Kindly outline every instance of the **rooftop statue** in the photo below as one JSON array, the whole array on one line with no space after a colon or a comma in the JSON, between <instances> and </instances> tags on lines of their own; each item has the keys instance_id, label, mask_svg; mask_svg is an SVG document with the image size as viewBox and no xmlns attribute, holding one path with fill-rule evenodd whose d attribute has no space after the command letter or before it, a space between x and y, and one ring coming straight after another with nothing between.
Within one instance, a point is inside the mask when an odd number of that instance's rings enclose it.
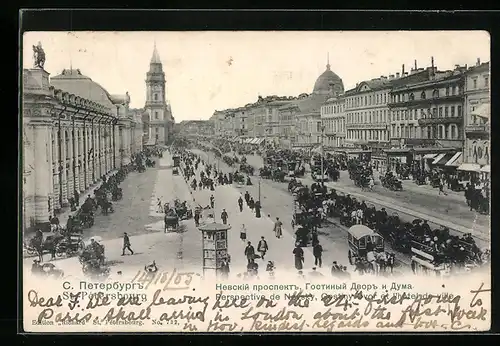
<instances>
[{"instance_id":1,"label":"rooftop statue","mask_svg":"<svg viewBox=\"0 0 500 346\"><path fill-rule=\"evenodd\" d=\"M45 53L42 47L41 42L38 42L38 45L36 46L33 45L33 51L34 67L43 69L44 68L45 58Z\"/></svg>"}]
</instances>

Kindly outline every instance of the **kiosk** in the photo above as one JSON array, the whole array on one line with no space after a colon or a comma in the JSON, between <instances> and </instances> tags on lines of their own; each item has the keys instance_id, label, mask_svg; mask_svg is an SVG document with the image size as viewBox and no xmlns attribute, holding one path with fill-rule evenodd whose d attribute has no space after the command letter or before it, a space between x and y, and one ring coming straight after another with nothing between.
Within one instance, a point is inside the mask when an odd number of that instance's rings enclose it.
<instances>
[{"instance_id":1,"label":"kiosk","mask_svg":"<svg viewBox=\"0 0 500 346\"><path fill-rule=\"evenodd\" d=\"M203 268L203 275L205 278L205 274L209 274L209 276L213 276L213 273L217 277L222 273L222 260L228 258L228 231L232 226L213 222L202 225L198 228L202 233Z\"/></svg>"}]
</instances>

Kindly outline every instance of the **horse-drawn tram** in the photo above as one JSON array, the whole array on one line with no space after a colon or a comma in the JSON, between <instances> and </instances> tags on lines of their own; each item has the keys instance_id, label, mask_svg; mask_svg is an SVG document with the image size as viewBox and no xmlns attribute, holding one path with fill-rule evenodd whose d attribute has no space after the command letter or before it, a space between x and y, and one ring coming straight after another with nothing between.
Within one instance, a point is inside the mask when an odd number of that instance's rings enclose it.
<instances>
[{"instance_id":1,"label":"horse-drawn tram","mask_svg":"<svg viewBox=\"0 0 500 346\"><path fill-rule=\"evenodd\" d=\"M367 262L371 262L368 257L370 252L384 252L384 240L382 236L366 226L362 225L354 225L348 229L348 244L349 248L348 255L349 262L352 266L358 260Z\"/></svg>"},{"instance_id":2,"label":"horse-drawn tram","mask_svg":"<svg viewBox=\"0 0 500 346\"><path fill-rule=\"evenodd\" d=\"M414 274L419 275L434 275L440 277L445 276L449 276L451 272L451 263L443 256L441 256L429 246L415 241L412 241L411 251L412 255L411 262L411 267Z\"/></svg>"}]
</instances>

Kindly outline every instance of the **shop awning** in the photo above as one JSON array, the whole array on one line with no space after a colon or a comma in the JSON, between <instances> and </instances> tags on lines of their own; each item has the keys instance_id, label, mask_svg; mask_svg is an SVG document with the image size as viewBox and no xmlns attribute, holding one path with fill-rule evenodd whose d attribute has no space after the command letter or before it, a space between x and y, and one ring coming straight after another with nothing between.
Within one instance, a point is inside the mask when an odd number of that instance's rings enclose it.
<instances>
[{"instance_id":1,"label":"shop awning","mask_svg":"<svg viewBox=\"0 0 500 346\"><path fill-rule=\"evenodd\" d=\"M457 169L457 170L475 172L480 172L480 167L478 164L470 163L462 163Z\"/></svg>"},{"instance_id":2,"label":"shop awning","mask_svg":"<svg viewBox=\"0 0 500 346\"><path fill-rule=\"evenodd\" d=\"M265 138L260 138L259 140L258 138L258 143L256 144L260 144L259 145L263 143L265 140Z\"/></svg>"},{"instance_id":3,"label":"shop awning","mask_svg":"<svg viewBox=\"0 0 500 346\"><path fill-rule=\"evenodd\" d=\"M460 166L462 159L462 152L456 152L451 159L446 162L445 166L457 167Z\"/></svg>"},{"instance_id":4,"label":"shop awning","mask_svg":"<svg viewBox=\"0 0 500 346\"><path fill-rule=\"evenodd\" d=\"M433 159L435 158L437 154L433 154L432 153L428 154L425 154L423 157L423 159Z\"/></svg>"},{"instance_id":5,"label":"shop awning","mask_svg":"<svg viewBox=\"0 0 500 346\"><path fill-rule=\"evenodd\" d=\"M439 154L435 157L433 162L432 163L432 164L436 165L434 164L439 164L439 160L440 162L444 157L447 154L442 153L440 154Z\"/></svg>"},{"instance_id":6,"label":"shop awning","mask_svg":"<svg viewBox=\"0 0 500 346\"><path fill-rule=\"evenodd\" d=\"M490 173L490 165L486 165L482 167L481 167L480 171L483 172Z\"/></svg>"},{"instance_id":7,"label":"shop awning","mask_svg":"<svg viewBox=\"0 0 500 346\"><path fill-rule=\"evenodd\" d=\"M259 139L258 138L254 138L250 143L251 144L257 144L257 143Z\"/></svg>"},{"instance_id":8,"label":"shop awning","mask_svg":"<svg viewBox=\"0 0 500 346\"><path fill-rule=\"evenodd\" d=\"M252 141L252 138L249 138L245 140L245 143L248 144Z\"/></svg>"}]
</instances>

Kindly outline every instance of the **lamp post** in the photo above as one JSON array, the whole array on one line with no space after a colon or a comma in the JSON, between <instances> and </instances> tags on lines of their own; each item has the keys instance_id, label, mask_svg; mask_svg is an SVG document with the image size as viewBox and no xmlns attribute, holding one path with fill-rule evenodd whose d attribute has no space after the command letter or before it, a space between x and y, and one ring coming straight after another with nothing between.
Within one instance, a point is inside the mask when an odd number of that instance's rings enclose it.
<instances>
[{"instance_id":1,"label":"lamp post","mask_svg":"<svg viewBox=\"0 0 500 346\"><path fill-rule=\"evenodd\" d=\"M262 200L261 199L261 181L262 177L260 176L259 175L258 188L258 201Z\"/></svg>"}]
</instances>

